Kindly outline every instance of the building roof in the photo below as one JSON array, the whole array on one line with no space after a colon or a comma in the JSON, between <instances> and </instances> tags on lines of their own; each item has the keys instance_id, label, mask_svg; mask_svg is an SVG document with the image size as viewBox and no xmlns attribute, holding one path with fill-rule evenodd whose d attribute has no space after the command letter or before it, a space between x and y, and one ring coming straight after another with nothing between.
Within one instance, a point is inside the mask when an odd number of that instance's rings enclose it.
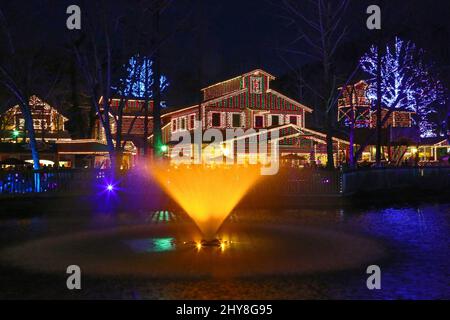
<instances>
[{"instance_id":1,"label":"building roof","mask_svg":"<svg viewBox=\"0 0 450 320\"><path fill-rule=\"evenodd\" d=\"M204 91L211 88L230 81L245 77L251 75L259 75L260 73L265 75L269 77L271 80L275 80L277 78L276 77L269 73L261 69L256 69L251 71L237 76L220 82L216 83L201 89L201 91Z\"/></svg>"},{"instance_id":2,"label":"building roof","mask_svg":"<svg viewBox=\"0 0 450 320\"><path fill-rule=\"evenodd\" d=\"M28 143L19 143L5 142L1 142L0 145L0 153L22 153L27 154L31 152L30 147ZM38 142L38 151L42 153L53 153L56 151L55 144L53 143L41 143L40 141L36 141Z\"/></svg>"},{"instance_id":3,"label":"building roof","mask_svg":"<svg viewBox=\"0 0 450 320\"><path fill-rule=\"evenodd\" d=\"M57 152L60 154L96 154L101 155L108 154L108 148L106 144L101 143L97 140L85 139L81 139L79 140L74 140L67 142L57 143L56 146Z\"/></svg>"},{"instance_id":4,"label":"building roof","mask_svg":"<svg viewBox=\"0 0 450 320\"><path fill-rule=\"evenodd\" d=\"M434 146L446 146L450 147L450 146L447 139L442 137L431 137L429 138L422 138L420 139L420 143L421 145Z\"/></svg>"},{"instance_id":5,"label":"building roof","mask_svg":"<svg viewBox=\"0 0 450 320\"><path fill-rule=\"evenodd\" d=\"M60 115L63 119L65 121L69 120L65 115L56 108L49 105L48 103L37 96L35 95L31 95L29 99L29 102L30 106L34 107L39 104L40 104L44 105L45 109L47 109L51 111L54 111ZM11 111L14 109L20 110L20 106L17 104L13 106L12 106L4 111L5 112Z\"/></svg>"}]
</instances>

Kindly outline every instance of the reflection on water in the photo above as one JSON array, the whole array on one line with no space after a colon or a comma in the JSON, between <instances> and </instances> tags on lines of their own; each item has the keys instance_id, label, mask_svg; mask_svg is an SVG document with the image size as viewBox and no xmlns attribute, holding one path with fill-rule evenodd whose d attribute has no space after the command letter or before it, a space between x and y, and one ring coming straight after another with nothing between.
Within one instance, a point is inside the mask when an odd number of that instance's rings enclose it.
<instances>
[{"instance_id":1,"label":"reflection on water","mask_svg":"<svg viewBox=\"0 0 450 320\"><path fill-rule=\"evenodd\" d=\"M176 215L171 212L161 210L163 211L156 211L151 214L151 221L155 223L166 223L177 220L176 219Z\"/></svg>"},{"instance_id":2,"label":"reflection on water","mask_svg":"<svg viewBox=\"0 0 450 320\"><path fill-rule=\"evenodd\" d=\"M133 252L138 253L146 253L163 252L176 250L175 239L171 237L164 238L155 238L139 239L129 240L123 241Z\"/></svg>"}]
</instances>

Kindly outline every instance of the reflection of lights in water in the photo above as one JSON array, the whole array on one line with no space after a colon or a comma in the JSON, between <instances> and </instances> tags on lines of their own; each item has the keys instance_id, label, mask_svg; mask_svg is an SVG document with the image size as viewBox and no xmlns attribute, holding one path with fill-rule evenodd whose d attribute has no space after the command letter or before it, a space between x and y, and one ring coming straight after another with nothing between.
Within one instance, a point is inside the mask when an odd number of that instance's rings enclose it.
<instances>
[{"instance_id":1,"label":"reflection of lights in water","mask_svg":"<svg viewBox=\"0 0 450 320\"><path fill-rule=\"evenodd\" d=\"M176 216L172 212L166 211L156 211L152 213L152 217L151 220L153 223L166 222L176 221Z\"/></svg>"},{"instance_id":2,"label":"reflection of lights in water","mask_svg":"<svg viewBox=\"0 0 450 320\"><path fill-rule=\"evenodd\" d=\"M191 242L193 241L187 242L183 242L183 244L191 246L193 245L199 252L202 248L209 248L213 249L214 248L218 248L223 252L226 248L230 246L232 242L230 241L225 241L217 239L209 241L204 241L206 240Z\"/></svg>"},{"instance_id":3,"label":"reflection of lights in water","mask_svg":"<svg viewBox=\"0 0 450 320\"><path fill-rule=\"evenodd\" d=\"M171 237L165 238L156 238L140 239L130 240L124 241L134 252L139 253L162 252L171 251L175 250L175 239Z\"/></svg>"}]
</instances>

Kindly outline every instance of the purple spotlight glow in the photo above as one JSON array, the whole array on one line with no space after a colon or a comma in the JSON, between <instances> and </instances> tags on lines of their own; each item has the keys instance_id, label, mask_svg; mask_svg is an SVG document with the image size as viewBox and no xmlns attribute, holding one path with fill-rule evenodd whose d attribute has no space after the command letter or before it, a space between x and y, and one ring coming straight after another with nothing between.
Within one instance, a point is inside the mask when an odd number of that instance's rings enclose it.
<instances>
[{"instance_id":1,"label":"purple spotlight glow","mask_svg":"<svg viewBox=\"0 0 450 320\"><path fill-rule=\"evenodd\" d=\"M106 189L108 189L106 190L110 192L114 190L114 186L112 184L108 184Z\"/></svg>"}]
</instances>

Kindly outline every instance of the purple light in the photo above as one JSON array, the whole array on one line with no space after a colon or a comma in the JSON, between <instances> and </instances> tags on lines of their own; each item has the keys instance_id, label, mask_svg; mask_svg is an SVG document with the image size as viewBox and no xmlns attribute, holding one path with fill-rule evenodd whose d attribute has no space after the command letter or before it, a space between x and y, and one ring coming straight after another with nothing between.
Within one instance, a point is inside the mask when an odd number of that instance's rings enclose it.
<instances>
[{"instance_id":1,"label":"purple light","mask_svg":"<svg viewBox=\"0 0 450 320\"><path fill-rule=\"evenodd\" d=\"M386 45L385 52L382 57L382 102L389 109L405 109L416 113L413 117L413 123L418 124L420 131L422 137L431 137L436 136L436 125L432 119L434 115L445 105L444 96L444 87L433 70L435 69L433 62L427 60L423 50L410 41L405 41L397 37L394 42ZM369 86L367 97L374 103L377 97L376 86L376 79L378 66L377 57L378 54L376 46L372 46L369 51L360 60L361 67L369 76L368 82Z\"/></svg>"},{"instance_id":2,"label":"purple light","mask_svg":"<svg viewBox=\"0 0 450 320\"><path fill-rule=\"evenodd\" d=\"M108 184L107 186L107 190L110 192L114 190L114 186L112 184Z\"/></svg>"}]
</instances>

